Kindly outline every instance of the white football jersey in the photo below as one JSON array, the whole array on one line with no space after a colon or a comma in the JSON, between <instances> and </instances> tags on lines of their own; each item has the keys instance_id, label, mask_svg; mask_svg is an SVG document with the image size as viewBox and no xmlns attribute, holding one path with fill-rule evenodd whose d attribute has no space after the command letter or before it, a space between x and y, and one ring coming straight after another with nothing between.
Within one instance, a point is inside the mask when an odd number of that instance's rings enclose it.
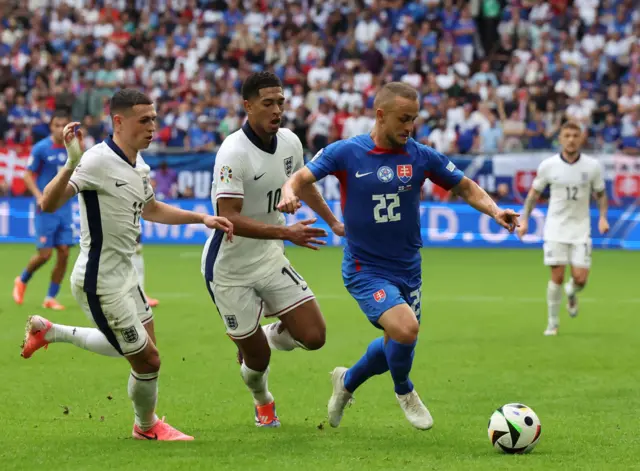
<instances>
[{"instance_id":1,"label":"white football jersey","mask_svg":"<svg viewBox=\"0 0 640 471\"><path fill-rule=\"evenodd\" d=\"M288 178L304 165L302 144L297 136L288 129L282 128L277 132L271 149L266 149L247 123L243 127L226 138L217 153L215 162L211 197L214 209L219 198L243 198L242 215L268 225L285 225L285 216L276 209L281 196L281 188ZM261 279L269 273L270 264L281 256L284 250L283 240L254 239L234 236L232 243L228 242L222 231L214 231L206 244L203 252L201 268L203 274L208 281L215 279L216 284L231 286L249 286Z\"/></svg>"},{"instance_id":2,"label":"white football jersey","mask_svg":"<svg viewBox=\"0 0 640 471\"><path fill-rule=\"evenodd\" d=\"M70 179L70 183L79 194L81 225L80 253L75 263L70 280L86 292L100 295L118 292L127 292L137 285L137 276L131 258L135 251L137 239L140 233L140 219L144 206L154 198L154 193L149 180L149 167L138 153L135 166L131 165L122 150L109 138L85 152L80 163Z\"/></svg>"},{"instance_id":3,"label":"white football jersey","mask_svg":"<svg viewBox=\"0 0 640 471\"><path fill-rule=\"evenodd\" d=\"M559 153L541 162L532 186L536 191L541 192L548 186L550 187L550 200L544 230L544 240L549 241L567 243L583 243L589 241L591 236L590 207L590 200L592 192L599 192L605 190L605 184L600 164L596 159L583 154L572 164L568 163Z\"/></svg>"}]
</instances>

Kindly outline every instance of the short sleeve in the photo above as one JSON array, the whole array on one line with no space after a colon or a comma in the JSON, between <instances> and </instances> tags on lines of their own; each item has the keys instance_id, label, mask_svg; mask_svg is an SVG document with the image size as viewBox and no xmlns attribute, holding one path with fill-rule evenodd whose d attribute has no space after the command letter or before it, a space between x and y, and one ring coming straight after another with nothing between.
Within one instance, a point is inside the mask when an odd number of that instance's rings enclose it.
<instances>
[{"instance_id":1,"label":"short sleeve","mask_svg":"<svg viewBox=\"0 0 640 471\"><path fill-rule=\"evenodd\" d=\"M549 184L548 176L546 170L548 165L544 160L539 166L537 170L536 176L533 181L532 188L539 193L543 192Z\"/></svg>"},{"instance_id":2,"label":"short sleeve","mask_svg":"<svg viewBox=\"0 0 640 471\"><path fill-rule=\"evenodd\" d=\"M425 176L437 185L446 190L450 190L459 184L464 177L464 173L456 167L454 163L450 161L448 157L432 148L420 144L418 149L427 159L427 166L425 169Z\"/></svg>"},{"instance_id":3,"label":"short sleeve","mask_svg":"<svg viewBox=\"0 0 640 471\"><path fill-rule=\"evenodd\" d=\"M43 162L42 157L41 146L34 146L28 160L27 169L28 170L36 174L41 168Z\"/></svg>"},{"instance_id":4,"label":"short sleeve","mask_svg":"<svg viewBox=\"0 0 640 471\"><path fill-rule=\"evenodd\" d=\"M315 177L316 181L320 180L328 175L332 174L345 168L345 146L340 142L329 145L322 149L313 157L311 161L307 163L307 167Z\"/></svg>"},{"instance_id":5,"label":"short sleeve","mask_svg":"<svg viewBox=\"0 0 640 471\"><path fill-rule=\"evenodd\" d=\"M606 186L605 187L605 182L603 176L602 167L599 162L596 162L593 176L592 181L592 187L593 191L599 193L605 190Z\"/></svg>"},{"instance_id":6,"label":"short sleeve","mask_svg":"<svg viewBox=\"0 0 640 471\"><path fill-rule=\"evenodd\" d=\"M242 157L232 150L221 148L216 157L214 169L215 187L216 189L215 198L244 198L244 190L245 166Z\"/></svg>"},{"instance_id":7,"label":"short sleeve","mask_svg":"<svg viewBox=\"0 0 640 471\"><path fill-rule=\"evenodd\" d=\"M103 185L105 170L105 166L100 157L99 153L89 151L83 155L79 165L76 168L70 179L69 183L73 186L77 193L84 191L96 190L100 190Z\"/></svg>"}]
</instances>

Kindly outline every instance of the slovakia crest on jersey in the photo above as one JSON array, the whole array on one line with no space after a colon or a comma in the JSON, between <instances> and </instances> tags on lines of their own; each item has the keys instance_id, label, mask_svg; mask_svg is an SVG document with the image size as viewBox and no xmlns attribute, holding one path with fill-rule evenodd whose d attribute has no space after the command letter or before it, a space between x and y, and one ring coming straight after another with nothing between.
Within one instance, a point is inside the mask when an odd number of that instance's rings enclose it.
<instances>
[{"instance_id":1,"label":"slovakia crest on jersey","mask_svg":"<svg viewBox=\"0 0 640 471\"><path fill-rule=\"evenodd\" d=\"M292 173L293 167L293 156L290 156L284 159L284 166L285 172L287 177L290 177Z\"/></svg>"},{"instance_id":2,"label":"slovakia crest on jersey","mask_svg":"<svg viewBox=\"0 0 640 471\"><path fill-rule=\"evenodd\" d=\"M384 301L386 298L386 292L383 290L385 289L381 289L379 290L373 294L374 300L379 303Z\"/></svg>"},{"instance_id":3,"label":"slovakia crest on jersey","mask_svg":"<svg viewBox=\"0 0 640 471\"><path fill-rule=\"evenodd\" d=\"M409 181L412 177L412 165L410 164L405 164L403 165L397 165L397 169L396 172L399 179L402 183L408 183Z\"/></svg>"}]
</instances>

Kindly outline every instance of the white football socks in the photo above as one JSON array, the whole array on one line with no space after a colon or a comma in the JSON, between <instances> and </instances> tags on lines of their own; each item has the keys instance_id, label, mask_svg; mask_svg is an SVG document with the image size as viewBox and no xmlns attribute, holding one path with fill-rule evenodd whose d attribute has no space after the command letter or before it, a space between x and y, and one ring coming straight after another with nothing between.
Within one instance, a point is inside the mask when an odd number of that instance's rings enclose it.
<instances>
[{"instance_id":1,"label":"white football socks","mask_svg":"<svg viewBox=\"0 0 640 471\"><path fill-rule=\"evenodd\" d=\"M144 265L144 261L141 253L135 252L131 259L138 276L138 283L141 289L144 291L144 276L145 272Z\"/></svg>"},{"instance_id":2,"label":"white football socks","mask_svg":"<svg viewBox=\"0 0 640 471\"><path fill-rule=\"evenodd\" d=\"M113 357L120 357L122 356L111 344L101 331L96 328L92 328L69 326L57 324L53 324L51 329L46 333L45 338L46 342L54 343L61 342L66 343L70 343L78 347L101 355Z\"/></svg>"},{"instance_id":3,"label":"white football socks","mask_svg":"<svg viewBox=\"0 0 640 471\"><path fill-rule=\"evenodd\" d=\"M283 325L281 321L276 322L263 327L263 331L267 339L269 345L271 349L283 351L290 351L298 347L303 348L305 347L293 338L288 330Z\"/></svg>"},{"instance_id":4,"label":"white football socks","mask_svg":"<svg viewBox=\"0 0 640 471\"><path fill-rule=\"evenodd\" d=\"M584 286L585 285L577 285L572 277L564 286L564 290L567 296L571 296L576 294L583 290Z\"/></svg>"},{"instance_id":5,"label":"white football socks","mask_svg":"<svg viewBox=\"0 0 640 471\"><path fill-rule=\"evenodd\" d=\"M265 405L271 403L274 399L272 395L268 390L268 377L269 367L263 372L252 370L243 363L241 367L241 375L245 383L252 394L256 405Z\"/></svg>"},{"instance_id":6,"label":"white football socks","mask_svg":"<svg viewBox=\"0 0 640 471\"><path fill-rule=\"evenodd\" d=\"M562 285L556 284L551 280L548 282L547 293L548 315L548 327L558 327L559 323L559 312L560 306L562 299Z\"/></svg>"},{"instance_id":7,"label":"white football socks","mask_svg":"<svg viewBox=\"0 0 640 471\"><path fill-rule=\"evenodd\" d=\"M155 410L157 402L158 390L158 378L159 372L142 374L131 370L128 385L128 395L132 402L135 414L135 423L143 432L149 429L155 424L158 419Z\"/></svg>"}]
</instances>

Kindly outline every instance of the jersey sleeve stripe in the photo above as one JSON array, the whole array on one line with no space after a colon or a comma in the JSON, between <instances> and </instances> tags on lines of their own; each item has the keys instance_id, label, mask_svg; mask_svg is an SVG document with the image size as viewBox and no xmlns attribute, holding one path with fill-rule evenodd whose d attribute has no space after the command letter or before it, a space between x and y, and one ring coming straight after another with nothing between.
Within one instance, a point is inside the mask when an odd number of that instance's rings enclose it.
<instances>
[{"instance_id":1,"label":"jersey sleeve stripe","mask_svg":"<svg viewBox=\"0 0 640 471\"><path fill-rule=\"evenodd\" d=\"M144 201L147 203L151 201L154 197L156 195L152 194Z\"/></svg>"},{"instance_id":2,"label":"jersey sleeve stripe","mask_svg":"<svg viewBox=\"0 0 640 471\"><path fill-rule=\"evenodd\" d=\"M76 193L76 194L80 192L79 186L72 180L69 180L69 183L73 186Z\"/></svg>"}]
</instances>

